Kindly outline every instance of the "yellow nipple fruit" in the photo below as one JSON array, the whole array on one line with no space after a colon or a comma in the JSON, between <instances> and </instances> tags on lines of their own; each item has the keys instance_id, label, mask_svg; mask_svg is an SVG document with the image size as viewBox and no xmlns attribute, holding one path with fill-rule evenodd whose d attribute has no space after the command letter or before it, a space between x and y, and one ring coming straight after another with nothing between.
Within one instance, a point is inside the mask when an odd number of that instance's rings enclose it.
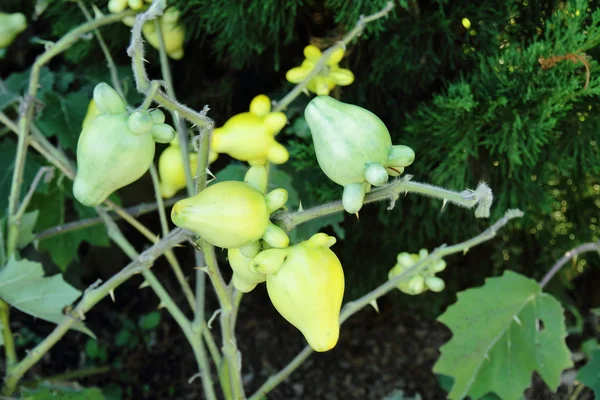
<instances>
[{"instance_id":1,"label":"yellow nipple fruit","mask_svg":"<svg viewBox=\"0 0 600 400\"><path fill-rule=\"evenodd\" d=\"M162 198L171 198L180 190L186 187L186 182L184 164L178 139L176 137L164 151L160 155L158 163L158 170L160 181L160 190ZM197 169L198 154L195 152L189 152L190 172L194 175ZM215 161L218 156L215 152L209 152L209 164Z\"/></svg>"},{"instance_id":2,"label":"yellow nipple fruit","mask_svg":"<svg viewBox=\"0 0 600 400\"><path fill-rule=\"evenodd\" d=\"M15 13L11 14L0 12L0 49L7 48L15 39L19 34L27 28L27 21L25 16L21 13Z\"/></svg>"},{"instance_id":3,"label":"yellow nipple fruit","mask_svg":"<svg viewBox=\"0 0 600 400\"><path fill-rule=\"evenodd\" d=\"M185 35L184 26L178 23L179 17L179 12L175 8L171 7L165 10L164 15L158 18L162 33L166 52L169 57L175 60L181 59L184 55L184 49L183 47ZM142 32L150 45L157 49L160 49L160 45L158 32L153 21L150 21L142 26Z\"/></svg>"},{"instance_id":4,"label":"yellow nipple fruit","mask_svg":"<svg viewBox=\"0 0 600 400\"><path fill-rule=\"evenodd\" d=\"M282 207L287 200L287 192L283 189L276 189L265 195L264 190L266 179L266 168L261 166L251 167L246 175L245 182L235 181L226 181L217 183L203 190L195 196L178 201L172 208L171 219L175 225L192 231L208 242L215 246L227 249L255 246L254 242L262 239L272 247L287 247L289 243L289 238L283 230L270 222L269 215Z\"/></svg>"},{"instance_id":5,"label":"yellow nipple fruit","mask_svg":"<svg viewBox=\"0 0 600 400\"><path fill-rule=\"evenodd\" d=\"M337 85L342 86L347 86L354 82L354 75L350 70L341 68L338 65L344 55L344 50L338 47L331 55L323 69L315 76L310 80L307 86L307 90L318 95L328 95L333 88ZM300 66L293 68L286 73L286 80L296 84L302 82L311 72L319 61L322 56L321 50L313 45L309 45L304 48L305 59Z\"/></svg>"},{"instance_id":6,"label":"yellow nipple fruit","mask_svg":"<svg viewBox=\"0 0 600 400\"><path fill-rule=\"evenodd\" d=\"M251 165L265 165L267 161L276 164L284 164L289 158L289 154L286 148L275 140L275 136L280 132L287 122L285 114L281 112L271 112L271 102L267 96L262 94L255 97L250 104L249 112L238 114L229 119L223 126L214 130L212 138L211 149L219 153L225 153L236 159L247 162Z\"/></svg>"},{"instance_id":7,"label":"yellow nipple fruit","mask_svg":"<svg viewBox=\"0 0 600 400\"><path fill-rule=\"evenodd\" d=\"M341 263L330 247L336 242L335 238L322 233L317 233L308 240L284 249L270 249L262 251L252 259L250 268L257 273L266 273L266 286L271 302L280 314L303 334L311 348L318 352L328 351L337 344L340 328L340 312L343 298L345 281Z\"/></svg>"},{"instance_id":8,"label":"yellow nipple fruit","mask_svg":"<svg viewBox=\"0 0 600 400\"><path fill-rule=\"evenodd\" d=\"M90 107L94 115L93 107L97 107L97 115L86 121L78 141L77 152L77 174L74 182L73 191L74 197L85 206L97 206L115 191L139 179L149 168L153 160L155 149L155 142L167 143L173 139L175 134L173 128L164 123L165 117L161 110L128 112L125 100L111 87L105 83L99 83L94 90L93 101L95 105Z\"/></svg>"}]
</instances>

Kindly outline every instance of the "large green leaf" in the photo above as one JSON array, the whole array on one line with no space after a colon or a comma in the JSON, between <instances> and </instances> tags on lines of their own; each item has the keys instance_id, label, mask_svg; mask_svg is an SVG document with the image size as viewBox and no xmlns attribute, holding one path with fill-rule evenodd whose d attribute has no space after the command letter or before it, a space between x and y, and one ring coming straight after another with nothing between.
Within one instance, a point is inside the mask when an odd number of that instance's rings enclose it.
<instances>
[{"instance_id":1,"label":"large green leaf","mask_svg":"<svg viewBox=\"0 0 600 400\"><path fill-rule=\"evenodd\" d=\"M81 295L80 291L74 288L64 281L61 273L50 277L44 277L42 264L24 259L18 261L12 256L7 264L0 272L0 297L12 306L34 317L58 324L70 316L64 315L62 311L65 307L70 305ZM72 328L94 337L93 333L81 322L77 322Z\"/></svg>"},{"instance_id":2,"label":"large green leaf","mask_svg":"<svg viewBox=\"0 0 600 400\"><path fill-rule=\"evenodd\" d=\"M555 389L560 385L561 372L573 365L565 342L566 332L563 310L558 301L551 296L542 292L537 282L507 270L503 276L488 279L484 286L459 293L457 303L449 307L438 319L452 330L453 338L441 348L441 356L434 367L433 372L453 377L454 381L449 399L461 399L467 396L477 400L491 391L504 400L518 400L531 381L532 372L536 371L550 388Z\"/></svg>"},{"instance_id":3,"label":"large green leaf","mask_svg":"<svg viewBox=\"0 0 600 400\"><path fill-rule=\"evenodd\" d=\"M596 399L600 399L600 349L594 349L591 353L589 362L583 367L579 371L576 377L577 381L578 380L586 386L593 390Z\"/></svg>"}]
</instances>

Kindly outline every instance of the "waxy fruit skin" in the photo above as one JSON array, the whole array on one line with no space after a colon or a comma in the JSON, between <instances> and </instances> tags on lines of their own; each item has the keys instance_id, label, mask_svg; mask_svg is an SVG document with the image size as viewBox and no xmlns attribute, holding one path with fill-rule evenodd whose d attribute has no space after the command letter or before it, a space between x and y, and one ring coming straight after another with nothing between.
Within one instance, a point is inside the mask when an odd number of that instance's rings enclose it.
<instances>
[{"instance_id":1,"label":"waxy fruit skin","mask_svg":"<svg viewBox=\"0 0 600 400\"><path fill-rule=\"evenodd\" d=\"M289 322L300 330L313 350L320 352L328 351L336 345L339 337L340 325L340 311L343 298L345 281L342 266L336 254L328 248L335 243L335 239L320 232L307 241L288 247L287 254L280 268L274 273L267 275L267 290L270 298L277 311Z\"/></svg>"}]
</instances>

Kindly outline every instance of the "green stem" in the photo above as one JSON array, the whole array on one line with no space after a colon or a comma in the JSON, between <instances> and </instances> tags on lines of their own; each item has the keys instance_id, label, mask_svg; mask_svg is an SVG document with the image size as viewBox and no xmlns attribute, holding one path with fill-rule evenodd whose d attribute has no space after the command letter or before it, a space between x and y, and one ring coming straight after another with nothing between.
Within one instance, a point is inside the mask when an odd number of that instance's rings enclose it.
<instances>
[{"instance_id":1,"label":"green stem","mask_svg":"<svg viewBox=\"0 0 600 400\"><path fill-rule=\"evenodd\" d=\"M70 318L66 318L41 342L34 348L17 364L8 368L3 390L3 394L8 396L12 394L22 376L48 352L82 316L107 295L121 284L133 276L142 272L152 266L155 260L171 248L191 238L193 234L182 229L175 229L166 237L144 252L131 263L100 286L86 290L81 300L73 310Z\"/></svg>"},{"instance_id":2,"label":"green stem","mask_svg":"<svg viewBox=\"0 0 600 400\"><path fill-rule=\"evenodd\" d=\"M216 398L210 373L210 368L207 361L201 337L195 334L192 329L190 322L176 304L150 269L145 269L141 272L146 281L156 294L160 301L159 307L164 307L170 313L182 330L194 352L201 376L204 390L208 399L212 400L216 400ZM96 207L106 224L109 236L132 260L138 259L139 255L131 244L122 233L114 221L110 220L107 214L98 207Z\"/></svg>"},{"instance_id":3,"label":"green stem","mask_svg":"<svg viewBox=\"0 0 600 400\"><path fill-rule=\"evenodd\" d=\"M489 209L491 205L492 194L490 189L485 184L481 183L475 191L465 190L459 193L435 186L427 184L410 181L410 175L402 179L398 179L391 183L373 190L366 194L363 204L385 200L390 200L392 204L389 209L392 209L395 202L401 193L418 193L427 196L441 199L466 208L471 208L477 205L476 216L489 216ZM299 225L308 221L344 210L341 200L331 203L322 205L302 211L281 213L274 217L280 221L280 225L284 230L289 231Z\"/></svg>"},{"instance_id":4,"label":"green stem","mask_svg":"<svg viewBox=\"0 0 600 400\"><path fill-rule=\"evenodd\" d=\"M6 367L7 369L14 365L18 360L16 353L13 334L10 327L10 307L4 300L0 299L0 327L2 331L2 335L4 343Z\"/></svg>"},{"instance_id":5,"label":"green stem","mask_svg":"<svg viewBox=\"0 0 600 400\"><path fill-rule=\"evenodd\" d=\"M594 242L583 244L572 249L567 252L558 260L556 262L545 275L540 282L540 287L544 288L547 284L560 270L568 261L576 257L580 254L587 252L596 251L600 256L600 242Z\"/></svg>"},{"instance_id":6,"label":"green stem","mask_svg":"<svg viewBox=\"0 0 600 400\"><path fill-rule=\"evenodd\" d=\"M221 307L220 320L222 335L222 350L225 360L228 365L229 381L231 385L231 389L234 399L245 399L245 397L241 375L241 357L236 345L233 320L233 308L232 293L225 283L221 274L218 268L213 246L203 240L201 246L206 259L207 268L207 272L215 289Z\"/></svg>"},{"instance_id":7,"label":"green stem","mask_svg":"<svg viewBox=\"0 0 600 400\"><path fill-rule=\"evenodd\" d=\"M307 76L297 85L283 98L277 103L273 109L274 112L281 111L283 110L304 91L312 79L320 73L325 67L327 62L333 53L339 48L343 48L363 32L366 25L371 22L384 17L388 15L394 7L393 2L389 1L383 9L376 13L366 17L361 16L354 28L343 37L342 40L322 53L321 57Z\"/></svg>"},{"instance_id":8,"label":"green stem","mask_svg":"<svg viewBox=\"0 0 600 400\"><path fill-rule=\"evenodd\" d=\"M52 227L42 231L36 234L36 240L40 240L61 235L70 232L86 228L100 224L104 221L99 217L93 217L91 218L83 219ZM158 209L158 204L155 202L151 203L144 203L124 209L126 213L135 217L155 211ZM181 196L167 200L164 204L165 207L169 207L184 197ZM110 216L113 220L122 218L120 216L110 212Z\"/></svg>"},{"instance_id":9,"label":"green stem","mask_svg":"<svg viewBox=\"0 0 600 400\"><path fill-rule=\"evenodd\" d=\"M164 2L160 1L154 1L150 7L143 13L137 15L136 21L132 29L132 36L130 45L127 51L128 55L132 58L132 67L137 89L140 93L145 93L151 84L145 69L144 60L144 46L142 38L142 26L148 21L156 18L162 14L165 6ZM155 101L164 107L170 110L176 110L180 116L188 120L199 127L209 127L213 125L213 121L205 115L179 103L173 98L159 90L154 97Z\"/></svg>"},{"instance_id":10,"label":"green stem","mask_svg":"<svg viewBox=\"0 0 600 400\"><path fill-rule=\"evenodd\" d=\"M160 83L157 81L153 81L145 95L146 95L144 101L140 107L141 110L147 110L155 99L154 99L158 90L160 87Z\"/></svg>"},{"instance_id":11,"label":"green stem","mask_svg":"<svg viewBox=\"0 0 600 400\"><path fill-rule=\"evenodd\" d=\"M158 208L160 223L163 237L168 235L169 230L163 199L160 193L160 186L158 174L155 165L152 163L149 169L155 193L155 197ZM193 292L183 273L180 264L175 257L176 262L171 264L172 269L175 274L177 279L192 310L195 308L196 300Z\"/></svg>"},{"instance_id":12,"label":"green stem","mask_svg":"<svg viewBox=\"0 0 600 400\"><path fill-rule=\"evenodd\" d=\"M99 30L94 30L94 34L98 42L107 62L107 66L109 69L111 76L111 80L113 88L118 92L121 97L125 98L125 97L118 74L117 69L111 54ZM80 9L88 22L93 20L93 18L82 1L78 0L77 3Z\"/></svg>"},{"instance_id":13,"label":"green stem","mask_svg":"<svg viewBox=\"0 0 600 400\"><path fill-rule=\"evenodd\" d=\"M205 275L201 270L197 269L196 274L195 297L196 302L193 308L194 312L194 317L191 328L195 332L200 332L206 342L208 348L212 358L218 368L221 361L221 356L216 347L214 340L205 320ZM186 125L184 121L175 110L171 110L172 119L176 127L181 155L183 161L187 192L188 196L192 196L204 188L204 184L198 184L194 188L188 150L188 133ZM168 55L167 54L161 25L156 18L154 24L158 37L161 72L165 85L168 96L175 101L176 98ZM208 163L208 143L206 143L206 159L202 158L203 151L200 152L196 174L198 181L206 182L206 166ZM199 250L194 250L195 263L197 268L201 268L205 265L203 254Z\"/></svg>"},{"instance_id":14,"label":"green stem","mask_svg":"<svg viewBox=\"0 0 600 400\"><path fill-rule=\"evenodd\" d=\"M33 119L37 92L39 87L39 80L41 68L53 58L70 47L86 33L102 26L116 22L127 16L134 15L135 11L129 10L122 13L105 16L83 24L69 32L45 52L38 56L31 69L28 90L23 102L23 106L20 113L18 126L19 135L18 139L11 185L11 189L9 197L8 216L7 254L9 258L16 249L20 223L20 219L16 218L16 214L20 196L30 131L30 127Z\"/></svg>"},{"instance_id":15,"label":"green stem","mask_svg":"<svg viewBox=\"0 0 600 400\"><path fill-rule=\"evenodd\" d=\"M489 240L496 236L497 232L511 220L515 218L519 218L524 215L522 211L518 210L507 210L504 216L482 233L464 242L451 246L447 246L443 245L434 250L429 256L379 286L375 289L361 297L346 304L341 311L340 316L340 324L342 324L354 314L358 311L397 287L398 284L413 277L413 275L429 265L431 261L436 260L445 256L458 253L465 252L474 246ZM248 400L258 400L272 390L282 382L312 354L313 350L307 345L288 365L267 380Z\"/></svg>"},{"instance_id":16,"label":"green stem","mask_svg":"<svg viewBox=\"0 0 600 400\"><path fill-rule=\"evenodd\" d=\"M44 177L49 175L53 171L53 167L41 167L36 174L32 183L19 208L16 213L16 218L20 219L24 214L35 191L40 182Z\"/></svg>"}]
</instances>

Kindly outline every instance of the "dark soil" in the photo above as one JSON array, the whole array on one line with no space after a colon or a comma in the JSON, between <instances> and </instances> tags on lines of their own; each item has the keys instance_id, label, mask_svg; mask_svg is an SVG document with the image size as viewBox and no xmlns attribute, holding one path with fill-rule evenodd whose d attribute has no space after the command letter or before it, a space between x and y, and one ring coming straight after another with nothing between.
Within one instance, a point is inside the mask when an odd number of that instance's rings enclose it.
<instances>
[{"instance_id":1,"label":"dark soil","mask_svg":"<svg viewBox=\"0 0 600 400\"><path fill-rule=\"evenodd\" d=\"M380 313L369 307L356 314L343 325L339 343L331 352L314 354L282 384L267 396L271 400L318 399L382 399L399 388L407 396L419 395L423 399L444 399L446 394L431 369L439 355L438 348L449 339L450 333L444 326L434 321L421 319L393 306L390 300L385 298L379 302ZM98 344L106 349L107 361L90 360L84 349L89 337L72 331L60 342L29 373L25 380L47 377L84 367L110 365L110 371L76 380L83 386L113 387L119 390L123 399L203 399L200 377L188 382L197 373L196 364L189 346L174 320L163 309L161 325L150 335L139 334L140 343L128 349L115 345L115 337L123 326L122 315L136 322L140 315L157 309L158 301L151 289L137 289L142 279L138 276L116 290L116 304L106 298L86 316L86 324L98 335ZM243 355L243 374L247 394L251 394L272 374L284 367L306 344L299 332L279 316L269 302L263 284L242 299L236 330L238 345ZM36 322L15 310L13 321L16 333L25 325L42 337L51 331L52 326L44 322ZM568 388L562 388L558 395L551 394L536 376L533 386L527 393L527 399L567 399ZM170 293L177 293L175 280L161 263L153 268ZM207 308L212 312L216 307L210 295ZM177 302L186 310L183 298L176 298ZM586 389L578 399L590 398ZM215 325L213 334L218 340L219 332ZM22 355L27 348L32 348L31 344L20 349ZM217 382L214 370L213 379Z\"/></svg>"}]
</instances>

